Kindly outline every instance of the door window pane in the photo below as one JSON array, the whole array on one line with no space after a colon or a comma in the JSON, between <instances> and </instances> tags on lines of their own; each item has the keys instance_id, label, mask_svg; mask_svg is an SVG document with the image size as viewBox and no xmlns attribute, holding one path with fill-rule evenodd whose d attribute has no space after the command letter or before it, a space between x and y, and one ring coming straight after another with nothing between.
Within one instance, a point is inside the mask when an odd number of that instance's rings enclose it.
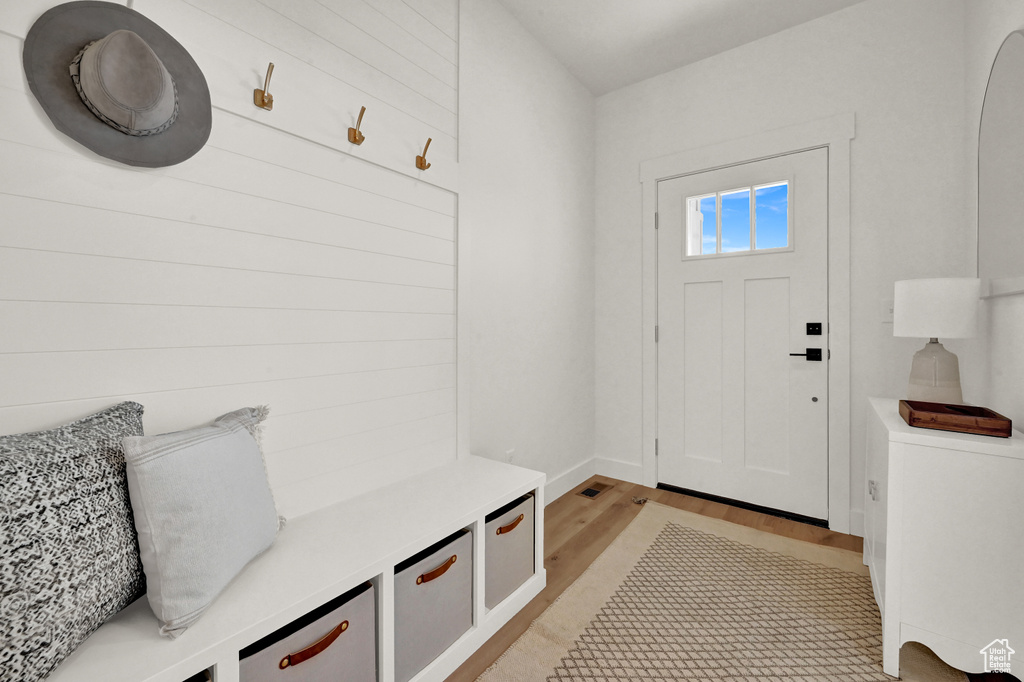
<instances>
[{"instance_id":1,"label":"door window pane","mask_svg":"<svg viewBox=\"0 0 1024 682\"><path fill-rule=\"evenodd\" d=\"M716 206L716 196L712 195L699 200L699 209L703 217L703 227L701 241L701 254L715 254L717 251L717 229Z\"/></svg>"},{"instance_id":2,"label":"door window pane","mask_svg":"<svg viewBox=\"0 0 1024 682\"><path fill-rule=\"evenodd\" d=\"M784 248L788 246L788 183L777 184L755 188L755 217L756 249Z\"/></svg>"},{"instance_id":3,"label":"door window pane","mask_svg":"<svg viewBox=\"0 0 1024 682\"><path fill-rule=\"evenodd\" d=\"M750 206L750 188L740 190L721 193L721 252L749 251L751 247L750 240L751 223Z\"/></svg>"},{"instance_id":4,"label":"door window pane","mask_svg":"<svg viewBox=\"0 0 1024 682\"><path fill-rule=\"evenodd\" d=\"M728 253L754 253L765 250L790 249L789 214L790 202L789 183L784 180L736 189L721 191L714 194L690 196L685 199L685 235L684 256L722 255Z\"/></svg>"}]
</instances>

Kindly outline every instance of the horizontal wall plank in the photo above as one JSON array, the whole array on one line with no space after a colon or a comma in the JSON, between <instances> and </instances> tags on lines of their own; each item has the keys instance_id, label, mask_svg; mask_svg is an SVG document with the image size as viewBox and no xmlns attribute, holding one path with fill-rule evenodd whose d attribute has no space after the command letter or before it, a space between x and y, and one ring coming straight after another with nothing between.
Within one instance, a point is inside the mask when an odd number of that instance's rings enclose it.
<instances>
[{"instance_id":1,"label":"horizontal wall plank","mask_svg":"<svg viewBox=\"0 0 1024 682\"><path fill-rule=\"evenodd\" d=\"M338 16L329 13L318 16L296 10L284 15L268 1L236 0L180 0L204 14L207 23L228 26L238 31L235 48L245 49L248 44L265 53L269 50L287 55L298 62L295 66L305 65L301 72L316 77L325 84L330 80L350 85L365 93L374 95L397 109L412 114L443 132L455 135L452 125L456 111L453 88L445 86L451 101L441 101L428 96L384 70L373 67L372 56L360 52L359 57L317 33L330 28L321 24L325 18ZM309 3L310 8L320 7L315 3Z\"/></svg>"},{"instance_id":2,"label":"horizontal wall plank","mask_svg":"<svg viewBox=\"0 0 1024 682\"><path fill-rule=\"evenodd\" d=\"M311 243L280 237L260 235L170 220L0 195L0 213L10 217L31 216L32 220L16 220L0 236L0 246L83 255L92 255L296 275L454 289L454 266L410 258Z\"/></svg>"},{"instance_id":3,"label":"horizontal wall plank","mask_svg":"<svg viewBox=\"0 0 1024 682\"><path fill-rule=\"evenodd\" d=\"M54 216L65 210L75 217L68 226L88 232L108 219L173 224L175 228L166 230L172 234L179 226L184 232L205 229L212 233L218 230L226 230L240 235L273 238L335 253L340 249L409 259L444 265L453 265L455 261L453 241L394 228L341 218L320 212L296 209L291 212L306 219L298 224L274 220L280 207L280 215L287 215L286 207L267 202L267 215L248 216L230 212L234 197L221 195L223 200L217 209L204 205L165 211L173 216L162 217L109 207L96 208L49 199L6 194L0 188L0 202L4 203L5 219L12 230L33 229L40 226L39 216L46 214ZM153 206L139 205L138 210L159 213ZM208 194L214 198L218 193L198 191L193 194ZM276 239L263 240L263 244L274 244ZM252 207L240 207L248 213ZM0 243L12 243L1 237Z\"/></svg>"},{"instance_id":4,"label":"horizontal wall plank","mask_svg":"<svg viewBox=\"0 0 1024 682\"><path fill-rule=\"evenodd\" d=\"M454 363L454 342L449 340L419 341L355 342L347 344L307 344L300 346L246 346L16 354L0 354L0 375L6 379L0 386L0 407L108 396L118 396L220 385L232 385L397 368Z\"/></svg>"},{"instance_id":5,"label":"horizontal wall plank","mask_svg":"<svg viewBox=\"0 0 1024 682\"><path fill-rule=\"evenodd\" d=\"M458 40L459 5L457 0L403 0L403 2L434 26L440 30L448 37L454 41Z\"/></svg>"},{"instance_id":6,"label":"horizontal wall plank","mask_svg":"<svg viewBox=\"0 0 1024 682\"><path fill-rule=\"evenodd\" d=\"M426 210L368 192L351 188L345 185L270 164L260 164L260 173L253 173L251 160L242 155L211 149L206 163L190 172L190 182L235 192L242 196L275 201L288 205L304 206L333 214L406 229L435 236L450 238L453 231L452 216Z\"/></svg>"},{"instance_id":7,"label":"horizontal wall plank","mask_svg":"<svg viewBox=\"0 0 1024 682\"><path fill-rule=\"evenodd\" d=\"M7 29L6 24L0 22L0 63L18 65L18 68L10 68L0 69L0 87L9 88L13 92L29 92L26 76L22 64L22 53L24 41L17 37L1 32ZM8 15L17 13L21 10L11 11L21 7L21 3L0 3L0 11ZM31 19L25 18L25 25L23 29L16 29L19 33L26 32L38 14L33 13ZM35 98L30 96L34 104ZM20 23L13 19L14 23Z\"/></svg>"},{"instance_id":8,"label":"horizontal wall plank","mask_svg":"<svg viewBox=\"0 0 1024 682\"><path fill-rule=\"evenodd\" d=\"M73 204L220 225L216 218L201 221L194 219L202 212L213 213L205 200L211 196L232 204L234 219L221 219L240 227L253 222L267 224L274 219L294 222L295 216L312 210L343 220L367 222L450 240L454 233L454 218L356 190L350 190L329 181L312 179L278 167L264 164L257 180L244 181L252 167L240 156L214 149L204 149L203 172L194 174L191 180L182 180L166 175L124 170L111 165L90 163L88 159L79 156L47 151L30 152L22 143L1 140L0 154L21 157L21 166L0 165L0 192ZM223 208L219 212L222 217L228 210Z\"/></svg>"},{"instance_id":9,"label":"horizontal wall plank","mask_svg":"<svg viewBox=\"0 0 1024 682\"><path fill-rule=\"evenodd\" d=\"M274 452L267 458L268 472L275 488L320 475L365 461L377 459L428 443L432 443L450 436L453 431L455 415L449 411L383 427L371 428L318 443L297 447L285 447Z\"/></svg>"},{"instance_id":10,"label":"horizontal wall plank","mask_svg":"<svg viewBox=\"0 0 1024 682\"><path fill-rule=\"evenodd\" d=\"M335 51L349 55L377 71L376 78L394 81L393 87L400 85L406 87L454 114L457 110L456 83L447 83L440 77L405 57L328 9L319 3L296 3L289 0L259 0L280 16L279 21L292 21L309 31L311 35L323 41L321 47L326 54Z\"/></svg>"},{"instance_id":11,"label":"horizontal wall plank","mask_svg":"<svg viewBox=\"0 0 1024 682\"><path fill-rule=\"evenodd\" d=\"M320 4L335 14L397 52L410 61L419 65L453 87L458 86L458 70L455 62L444 57L428 45L418 36L410 32L384 15L368 2L353 2L347 1L335 2L319 0Z\"/></svg>"},{"instance_id":12,"label":"horizontal wall plank","mask_svg":"<svg viewBox=\"0 0 1024 682\"><path fill-rule=\"evenodd\" d=\"M376 370L366 370L344 374L322 375L263 383L260 388L273 396L273 419L282 419L294 415L315 413L320 410L330 409L365 402L453 390L455 386L455 366L451 363ZM281 449L288 449L299 445L286 440L280 444ZM410 415L398 414L396 424L411 419Z\"/></svg>"},{"instance_id":13,"label":"horizontal wall plank","mask_svg":"<svg viewBox=\"0 0 1024 682\"><path fill-rule=\"evenodd\" d=\"M23 39L37 19L46 11L58 3L54 0L19 0L0 2L0 29Z\"/></svg>"},{"instance_id":14,"label":"horizontal wall plank","mask_svg":"<svg viewBox=\"0 0 1024 682\"><path fill-rule=\"evenodd\" d=\"M328 279L120 259L116 258L49 253L0 247L0 270L10 279L0 284L0 300L84 302L233 307L288 308L303 310L370 311L454 314L454 292L450 290ZM62 273L60 277L37 277L43 272Z\"/></svg>"},{"instance_id":15,"label":"horizontal wall plank","mask_svg":"<svg viewBox=\"0 0 1024 682\"><path fill-rule=\"evenodd\" d=\"M373 6L392 21L421 40L452 63L458 64L458 43L436 25L415 10L402 0L372 0ZM327 4L332 6L346 1L344 0L324 0Z\"/></svg>"},{"instance_id":16,"label":"horizontal wall plank","mask_svg":"<svg viewBox=\"0 0 1024 682\"><path fill-rule=\"evenodd\" d=\"M433 314L180 306L164 306L26 301L0 301L0 315L4 328L18 332L0 335L0 353L10 353L249 345L273 345L367 341L421 340L453 339L455 335L455 316Z\"/></svg>"},{"instance_id":17,"label":"horizontal wall plank","mask_svg":"<svg viewBox=\"0 0 1024 682\"><path fill-rule=\"evenodd\" d=\"M321 375L299 378L177 390L163 390L151 393L134 392L116 396L98 397L5 407L0 407L0 434L15 433L49 429L76 420L120 402L129 400L141 403L145 407L144 424L146 434L156 434L191 428L209 423L217 416L245 406L270 405L270 423L279 416L316 409L325 405L338 405L386 397L453 387L455 370L451 363L430 366L369 371L340 375Z\"/></svg>"},{"instance_id":18,"label":"horizontal wall plank","mask_svg":"<svg viewBox=\"0 0 1024 682\"><path fill-rule=\"evenodd\" d=\"M285 485L274 487L275 499L280 513L287 517L301 516L322 506L332 504L364 494L398 480L412 478L433 468L455 460L455 437L450 437L387 456L375 458Z\"/></svg>"},{"instance_id":19,"label":"horizontal wall plank","mask_svg":"<svg viewBox=\"0 0 1024 682\"><path fill-rule=\"evenodd\" d=\"M316 410L273 417L273 422L269 422L262 438L268 453L320 443L326 443L338 438L366 431L396 426L411 421L453 412L455 405L455 393L453 387L423 393L383 398L376 400L320 408Z\"/></svg>"},{"instance_id":20,"label":"horizontal wall plank","mask_svg":"<svg viewBox=\"0 0 1024 682\"><path fill-rule=\"evenodd\" d=\"M336 183L359 189L448 216L455 216L456 194L387 168L367 163L361 159L289 134L267 125L259 125L248 119L217 110L214 114L215 124L209 141L212 146L307 174L331 180Z\"/></svg>"}]
</instances>

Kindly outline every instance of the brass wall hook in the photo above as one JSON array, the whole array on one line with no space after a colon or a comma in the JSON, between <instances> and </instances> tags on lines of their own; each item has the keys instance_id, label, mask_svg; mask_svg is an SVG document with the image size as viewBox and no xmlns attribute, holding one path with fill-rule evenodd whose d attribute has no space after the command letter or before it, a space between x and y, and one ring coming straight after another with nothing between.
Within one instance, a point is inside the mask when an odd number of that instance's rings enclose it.
<instances>
[{"instance_id":1,"label":"brass wall hook","mask_svg":"<svg viewBox=\"0 0 1024 682\"><path fill-rule=\"evenodd\" d=\"M361 133L359 129L361 124L361 121L366 110L366 106L362 106L359 114L355 128L350 127L348 130L348 139L350 143L357 145L361 145L365 138L364 134Z\"/></svg>"},{"instance_id":2,"label":"brass wall hook","mask_svg":"<svg viewBox=\"0 0 1024 682\"><path fill-rule=\"evenodd\" d=\"M254 104L258 107L268 110L273 110L273 97L269 90L269 85L275 65L270 61L266 75L264 89L254 89Z\"/></svg>"},{"instance_id":3,"label":"brass wall hook","mask_svg":"<svg viewBox=\"0 0 1024 682\"><path fill-rule=\"evenodd\" d=\"M416 167L421 170L425 170L430 168L431 164L426 162L426 159L425 159L427 151L431 142L431 138L428 138L422 154L416 157Z\"/></svg>"}]
</instances>

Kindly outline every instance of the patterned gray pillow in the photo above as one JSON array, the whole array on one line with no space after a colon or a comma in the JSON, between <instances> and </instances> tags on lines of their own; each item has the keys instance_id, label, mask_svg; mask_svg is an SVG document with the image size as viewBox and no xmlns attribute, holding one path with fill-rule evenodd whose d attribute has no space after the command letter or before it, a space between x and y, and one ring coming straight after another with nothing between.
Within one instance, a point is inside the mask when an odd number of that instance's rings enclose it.
<instances>
[{"instance_id":1,"label":"patterned gray pillow","mask_svg":"<svg viewBox=\"0 0 1024 682\"><path fill-rule=\"evenodd\" d=\"M0 436L0 643L0 679L32 682L46 676L99 626L146 591L130 503L128 498L122 438L142 434L142 404L125 402L82 419L48 431Z\"/></svg>"}]
</instances>

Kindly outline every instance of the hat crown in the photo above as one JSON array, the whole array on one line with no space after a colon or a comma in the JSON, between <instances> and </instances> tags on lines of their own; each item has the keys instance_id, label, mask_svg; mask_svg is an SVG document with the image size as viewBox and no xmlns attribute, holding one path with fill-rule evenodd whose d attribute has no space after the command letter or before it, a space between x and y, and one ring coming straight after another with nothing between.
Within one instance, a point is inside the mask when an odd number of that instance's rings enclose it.
<instances>
[{"instance_id":1,"label":"hat crown","mask_svg":"<svg viewBox=\"0 0 1024 682\"><path fill-rule=\"evenodd\" d=\"M87 46L81 55L79 71L81 93L87 104L101 119L128 134L150 134L161 131L171 124L176 113L176 100L173 80L163 63L143 38L129 30L118 30Z\"/></svg>"},{"instance_id":2,"label":"hat crown","mask_svg":"<svg viewBox=\"0 0 1024 682\"><path fill-rule=\"evenodd\" d=\"M113 102L128 110L141 111L152 109L159 101L165 90L165 69L161 61L145 41L133 31L120 30L108 35L97 47L96 69L98 81Z\"/></svg>"}]
</instances>

